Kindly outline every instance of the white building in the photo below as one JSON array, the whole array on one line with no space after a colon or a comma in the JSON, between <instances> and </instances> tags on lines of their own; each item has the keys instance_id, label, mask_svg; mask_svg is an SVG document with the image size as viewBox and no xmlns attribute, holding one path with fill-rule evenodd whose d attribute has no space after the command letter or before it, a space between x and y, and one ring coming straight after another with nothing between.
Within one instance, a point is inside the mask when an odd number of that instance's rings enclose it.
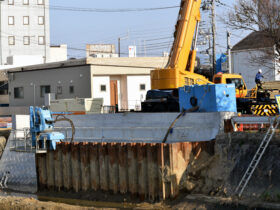
<instances>
[{"instance_id":1,"label":"white building","mask_svg":"<svg viewBox=\"0 0 280 210\"><path fill-rule=\"evenodd\" d=\"M67 60L67 46L66 44L62 44L58 46L50 46L50 55L49 62L56 62L63 61Z\"/></svg>"},{"instance_id":2,"label":"white building","mask_svg":"<svg viewBox=\"0 0 280 210\"><path fill-rule=\"evenodd\" d=\"M10 69L8 73L9 91L9 102L10 106L29 106L34 104L39 106L44 105L44 97L46 93L54 93L57 99L77 98L103 98L104 102L103 106L115 106L117 103L120 110L128 110L133 109L138 111L141 107L141 101L145 100L146 92L151 88L150 79L150 70L157 68L162 68L166 65L167 59L163 57L129 58L93 58L74 60L23 67Z\"/></svg>"},{"instance_id":3,"label":"white building","mask_svg":"<svg viewBox=\"0 0 280 210\"><path fill-rule=\"evenodd\" d=\"M255 76L259 69L262 69L264 77L265 77L264 81L271 81L280 80L280 63L276 61L275 56L272 55L275 53L274 42L271 40L261 32L253 32L246 37L234 46L232 50L232 65L233 73L242 75L249 89L256 87L255 80ZM267 52L271 52L272 56L268 58L267 56Z\"/></svg>"},{"instance_id":4,"label":"white building","mask_svg":"<svg viewBox=\"0 0 280 210\"><path fill-rule=\"evenodd\" d=\"M56 56L50 56L50 37L49 4L49 0L2 0L0 3L0 68L3 69L3 68L20 66L38 64L60 60L63 58L53 58ZM67 60L67 51L65 54Z\"/></svg>"},{"instance_id":5,"label":"white building","mask_svg":"<svg viewBox=\"0 0 280 210\"><path fill-rule=\"evenodd\" d=\"M7 63L7 57L12 56L28 55L32 55L41 56L45 62L49 57L50 30L49 27L49 8L45 5L49 5L49 0L6 0L1 2L1 8L0 12L1 16L1 46L0 53L1 51L0 61L2 65Z\"/></svg>"}]
</instances>

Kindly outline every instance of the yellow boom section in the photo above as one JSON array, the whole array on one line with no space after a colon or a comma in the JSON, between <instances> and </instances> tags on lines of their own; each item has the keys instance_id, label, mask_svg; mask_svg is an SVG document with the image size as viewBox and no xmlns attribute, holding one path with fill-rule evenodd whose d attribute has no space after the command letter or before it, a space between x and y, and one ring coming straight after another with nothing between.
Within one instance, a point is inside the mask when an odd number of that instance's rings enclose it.
<instances>
[{"instance_id":1,"label":"yellow boom section","mask_svg":"<svg viewBox=\"0 0 280 210\"><path fill-rule=\"evenodd\" d=\"M199 23L200 19L200 10L201 0L182 0L175 32L174 36L174 41L169 60L167 67L163 69L157 69L151 71L151 83L152 89L175 89L186 85L211 83L208 79L203 76L194 73L195 60L196 56L196 52L195 48ZM194 43L193 50L191 50L194 39ZM195 39L193 38L195 33Z\"/></svg>"}]
</instances>

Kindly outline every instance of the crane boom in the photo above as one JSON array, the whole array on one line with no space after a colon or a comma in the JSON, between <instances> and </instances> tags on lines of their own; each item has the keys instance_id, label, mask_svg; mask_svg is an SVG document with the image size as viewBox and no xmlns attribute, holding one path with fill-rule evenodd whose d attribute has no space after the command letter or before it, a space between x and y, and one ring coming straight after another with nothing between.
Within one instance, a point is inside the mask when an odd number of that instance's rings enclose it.
<instances>
[{"instance_id":1,"label":"crane boom","mask_svg":"<svg viewBox=\"0 0 280 210\"><path fill-rule=\"evenodd\" d=\"M212 83L208 79L201 75L194 73L194 69L196 56L196 44L200 19L200 10L201 0L182 0L174 35L174 41L173 46L171 50L169 61L165 69L156 69L151 71L151 83L152 89L166 90L171 89L176 89L185 85Z\"/></svg>"}]
</instances>

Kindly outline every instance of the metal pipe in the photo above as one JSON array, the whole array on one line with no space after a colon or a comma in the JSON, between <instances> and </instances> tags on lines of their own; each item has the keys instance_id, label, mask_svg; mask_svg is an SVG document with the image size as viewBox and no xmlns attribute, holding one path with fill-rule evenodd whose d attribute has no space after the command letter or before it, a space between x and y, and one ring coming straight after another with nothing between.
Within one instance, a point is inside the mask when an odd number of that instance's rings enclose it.
<instances>
[{"instance_id":1,"label":"metal pipe","mask_svg":"<svg viewBox=\"0 0 280 210\"><path fill-rule=\"evenodd\" d=\"M197 43L198 35L200 24L200 23L198 20L197 23L195 34L195 37L193 46L193 50L196 50Z\"/></svg>"}]
</instances>

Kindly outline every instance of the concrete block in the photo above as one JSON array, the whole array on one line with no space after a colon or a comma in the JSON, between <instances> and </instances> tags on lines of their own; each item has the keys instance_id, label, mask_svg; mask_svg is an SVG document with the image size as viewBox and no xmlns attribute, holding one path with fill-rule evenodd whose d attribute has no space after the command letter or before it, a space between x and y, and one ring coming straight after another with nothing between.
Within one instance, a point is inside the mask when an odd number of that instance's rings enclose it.
<instances>
[{"instance_id":1,"label":"concrete block","mask_svg":"<svg viewBox=\"0 0 280 210\"><path fill-rule=\"evenodd\" d=\"M25 128L30 128L30 116L28 115L13 115L12 120L12 129L17 130L21 130ZM23 138L24 136L24 132L22 131L17 131L15 135L16 135L16 138Z\"/></svg>"}]
</instances>

